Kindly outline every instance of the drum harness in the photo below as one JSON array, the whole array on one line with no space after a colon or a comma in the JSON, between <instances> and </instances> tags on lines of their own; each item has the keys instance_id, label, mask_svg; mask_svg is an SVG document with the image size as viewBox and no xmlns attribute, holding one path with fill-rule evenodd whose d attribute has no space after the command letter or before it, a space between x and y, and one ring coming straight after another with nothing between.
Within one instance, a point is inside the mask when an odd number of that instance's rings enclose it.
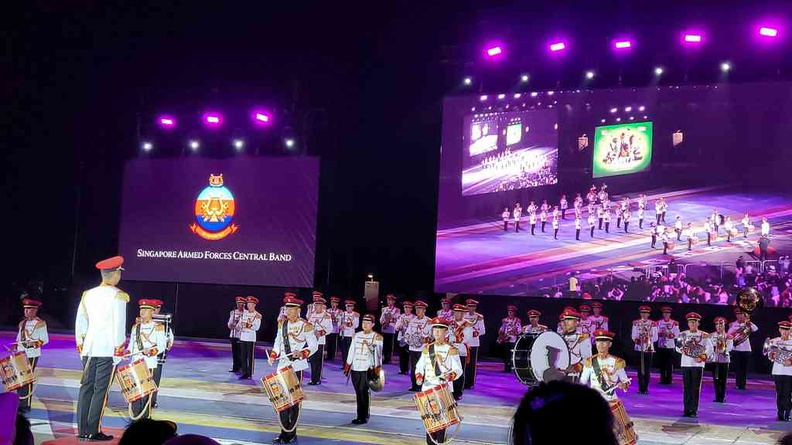
<instances>
[{"instance_id":1,"label":"drum harness","mask_svg":"<svg viewBox=\"0 0 792 445\"><path fill-rule=\"evenodd\" d=\"M435 376L441 378L439 379L445 382L446 380L442 375L438 359L438 355L435 350L435 344L433 343L429 345L428 351L429 349L430 361L433 363L434 367ZM450 439L443 442L437 442L432 435L428 435L429 439L436 445L450 444L454 439L458 433L461 423L462 418L460 414L460 421L456 424L456 428ZM458 406L455 401L453 406ZM450 349L449 352L450 355Z\"/></svg>"},{"instance_id":2,"label":"drum harness","mask_svg":"<svg viewBox=\"0 0 792 445\"><path fill-rule=\"evenodd\" d=\"M150 409L152 398L150 394L147 398L146 404L137 416L134 415L132 409L132 404L128 404L128 413L131 421L134 422L140 420L146 412L150 412ZM137 325L137 330L135 338L135 342L141 354L145 350L142 341L142 336L148 341L150 336L146 336L141 332L141 328L142 322Z\"/></svg>"},{"instance_id":3,"label":"drum harness","mask_svg":"<svg viewBox=\"0 0 792 445\"><path fill-rule=\"evenodd\" d=\"M283 347L286 357L290 362L294 361L292 354L291 346L289 340L289 335L288 328L289 320L282 321L281 332ZM297 417L294 422L294 425L290 428L286 428L283 424L279 414L278 417L278 421L283 431L287 433L291 433L296 430L301 414L301 403L296 405L298 410ZM299 332L296 334L299 335ZM300 383L301 385L301 378Z\"/></svg>"}]
</instances>

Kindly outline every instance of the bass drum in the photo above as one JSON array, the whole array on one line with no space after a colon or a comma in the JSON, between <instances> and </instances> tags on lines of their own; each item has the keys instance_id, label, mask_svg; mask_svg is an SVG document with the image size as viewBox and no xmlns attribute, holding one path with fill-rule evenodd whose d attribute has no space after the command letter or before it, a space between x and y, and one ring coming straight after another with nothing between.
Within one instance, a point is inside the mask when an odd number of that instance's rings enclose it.
<instances>
[{"instance_id":1,"label":"bass drum","mask_svg":"<svg viewBox=\"0 0 792 445\"><path fill-rule=\"evenodd\" d=\"M512 352L512 365L514 373L520 382L527 386L535 386L544 381L561 380L566 378L566 374L559 370L566 370L570 365L570 355L568 347L563 337L552 331L547 331L542 333L534 333L524 334L519 337Z\"/></svg>"}]
</instances>

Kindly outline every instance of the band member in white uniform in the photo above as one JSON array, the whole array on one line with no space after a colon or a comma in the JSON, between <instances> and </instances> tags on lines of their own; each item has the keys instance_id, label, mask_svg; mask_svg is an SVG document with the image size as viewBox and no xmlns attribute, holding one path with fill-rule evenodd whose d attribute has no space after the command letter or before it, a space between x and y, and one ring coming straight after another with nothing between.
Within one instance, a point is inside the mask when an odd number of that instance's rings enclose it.
<instances>
[{"instance_id":1,"label":"band member in white uniform","mask_svg":"<svg viewBox=\"0 0 792 445\"><path fill-rule=\"evenodd\" d=\"M372 331L376 317L372 314L365 314L362 319L362 331L357 332L353 337L348 357L344 369L344 375L349 376L351 371L351 377L356 396L357 415L350 423L357 424L364 424L368 422L370 415L371 391L369 385L369 372L379 375L382 365L383 338L379 333Z\"/></svg>"},{"instance_id":2,"label":"band member in white uniform","mask_svg":"<svg viewBox=\"0 0 792 445\"><path fill-rule=\"evenodd\" d=\"M706 232L707 236L707 245L711 247L711 242L713 238L714 232L710 221L709 219L705 221L704 226L704 231Z\"/></svg>"},{"instance_id":3,"label":"band member in white uniform","mask_svg":"<svg viewBox=\"0 0 792 445\"><path fill-rule=\"evenodd\" d=\"M351 341L354 334L360 324L360 314L354 310L356 303L354 300L345 300L345 306L346 310L341 314L340 321L340 342L342 353L342 362L346 363L349 349L351 345Z\"/></svg>"},{"instance_id":4,"label":"band member in white uniform","mask_svg":"<svg viewBox=\"0 0 792 445\"><path fill-rule=\"evenodd\" d=\"M513 211L513 215L515 224L515 230L518 234L520 230L520 222L522 214L522 208L521 208L519 203L517 203Z\"/></svg>"},{"instance_id":5,"label":"band member in white uniform","mask_svg":"<svg viewBox=\"0 0 792 445\"><path fill-rule=\"evenodd\" d=\"M168 353L174 345L175 337L172 325L170 318L165 319L157 318L161 311L164 301L157 299L153 299L154 307L153 317L154 321L163 327L166 340L166 344L164 350L160 350L157 356L158 365L154 370L154 381L158 388L161 388L161 380L164 370L164 366L166 362ZM158 408L158 404L157 400L159 391L152 394L152 408Z\"/></svg>"},{"instance_id":6,"label":"band member in white uniform","mask_svg":"<svg viewBox=\"0 0 792 445\"><path fill-rule=\"evenodd\" d=\"M425 391L446 382L452 382L462 377L463 371L458 350L448 343L448 324L446 320L434 318L429 325L432 330L433 342L424 346L420 354L419 359L414 371L416 382L421 386L420 390ZM445 442L445 430L440 430L427 436L426 444L431 445Z\"/></svg>"},{"instance_id":7,"label":"band member in white uniform","mask_svg":"<svg viewBox=\"0 0 792 445\"><path fill-rule=\"evenodd\" d=\"M75 325L75 333L77 350L82 360L83 369L77 403L78 438L99 441L112 441L112 436L104 434L101 430L101 424L109 388L112 383L116 365L124 354L126 346L126 306L130 296L116 287L121 278L123 259L120 255L96 263L96 268L101 271L102 281L100 285L84 292L79 305Z\"/></svg>"},{"instance_id":8,"label":"band member in white uniform","mask_svg":"<svg viewBox=\"0 0 792 445\"><path fill-rule=\"evenodd\" d=\"M35 373L36 367L41 354L41 347L49 342L48 332L46 322L37 316L38 310L42 304L39 300L25 298L22 302L24 310L24 319L18 324L18 332L14 344L17 352L24 352L29 362L32 371ZM32 383L21 388L17 391L20 400L18 409L23 413L29 412L31 406L33 385Z\"/></svg>"},{"instance_id":9,"label":"band member in white uniform","mask_svg":"<svg viewBox=\"0 0 792 445\"><path fill-rule=\"evenodd\" d=\"M554 232L554 239L556 240L558 239L559 223L559 219L555 217L554 217L552 221L552 225Z\"/></svg>"},{"instance_id":10,"label":"band member in white uniform","mask_svg":"<svg viewBox=\"0 0 792 445\"><path fill-rule=\"evenodd\" d=\"M504 365L503 372L511 372L511 359L512 351L519 335L522 329L520 319L516 316L517 312L517 307L513 305L507 305L507 317L502 319L502 323L499 329L497 343L501 345L502 358Z\"/></svg>"},{"instance_id":11,"label":"band member in white uniform","mask_svg":"<svg viewBox=\"0 0 792 445\"><path fill-rule=\"evenodd\" d=\"M597 219L595 213L589 213L588 218L587 217L590 230L590 238L593 238L594 233Z\"/></svg>"},{"instance_id":12,"label":"band member in white uniform","mask_svg":"<svg viewBox=\"0 0 792 445\"><path fill-rule=\"evenodd\" d=\"M440 300L441 304L441 309L437 311L436 316L437 317L445 319L449 319L449 320L453 318L453 311L451 308L451 300L447 298L443 298Z\"/></svg>"},{"instance_id":13,"label":"band member in white uniform","mask_svg":"<svg viewBox=\"0 0 792 445\"><path fill-rule=\"evenodd\" d=\"M580 239L580 233L582 225L582 222L580 217L581 216L576 214L574 222L576 240L579 241Z\"/></svg>"},{"instance_id":14,"label":"band member in white uniform","mask_svg":"<svg viewBox=\"0 0 792 445\"><path fill-rule=\"evenodd\" d=\"M396 323L396 328L397 336L396 340L398 345L399 363L399 374L403 375L409 372L410 359L409 354L409 347L404 336L405 333L410 320L416 316L412 313L413 309L413 303L409 301L405 301L402 305L404 310L404 313L400 315Z\"/></svg>"},{"instance_id":15,"label":"band member in white uniform","mask_svg":"<svg viewBox=\"0 0 792 445\"><path fill-rule=\"evenodd\" d=\"M601 394L605 400L610 401L618 400L615 390L616 386L626 392L630 382L625 370L626 364L624 359L608 354L615 334L601 329L593 332L597 354L585 359L579 383L591 387Z\"/></svg>"},{"instance_id":16,"label":"band member in white uniform","mask_svg":"<svg viewBox=\"0 0 792 445\"><path fill-rule=\"evenodd\" d=\"M386 297L386 306L381 309L380 324L382 328L383 342L383 355L382 364L390 364L395 344L396 322L397 322L402 311L395 305L397 298L390 292Z\"/></svg>"},{"instance_id":17,"label":"band member in white uniform","mask_svg":"<svg viewBox=\"0 0 792 445\"><path fill-rule=\"evenodd\" d=\"M539 217L541 224L541 232L544 233L545 231L545 227L547 220L548 215L547 210L540 210ZM546 203L542 205L542 208L546 207Z\"/></svg>"},{"instance_id":18,"label":"band member in white uniform","mask_svg":"<svg viewBox=\"0 0 792 445\"><path fill-rule=\"evenodd\" d=\"M296 298L295 294L287 291L284 301L287 319L278 323L272 351L268 354L268 361L271 366L277 359L277 369L288 366L292 367L297 376L298 381L302 381L303 371L309 367L308 359L317 351L318 347L313 325L299 317L302 301ZM300 416L301 402L279 413L281 432L274 440L275 444L293 443L297 438L297 425Z\"/></svg>"},{"instance_id":19,"label":"band member in white uniform","mask_svg":"<svg viewBox=\"0 0 792 445\"><path fill-rule=\"evenodd\" d=\"M535 236L535 230L537 219L537 217L535 213L529 213L529 223L531 227L531 234Z\"/></svg>"},{"instance_id":20,"label":"band member in white uniform","mask_svg":"<svg viewBox=\"0 0 792 445\"><path fill-rule=\"evenodd\" d=\"M714 320L716 331L710 335L710 341L713 354L709 357L707 361L713 364L712 370L713 382L715 397L714 401L718 403L725 403L726 387L726 383L730 358L730 353L733 348L733 339L731 335L726 332L727 319L717 316Z\"/></svg>"},{"instance_id":21,"label":"band member in white uniform","mask_svg":"<svg viewBox=\"0 0 792 445\"><path fill-rule=\"evenodd\" d=\"M338 306L341 298L331 295L330 300L331 307L325 310L330 314L333 326L332 330L325 335L325 348L327 352L325 361L329 362L333 362L336 357L338 348L339 340L340 322L343 311Z\"/></svg>"},{"instance_id":22,"label":"band member in white uniform","mask_svg":"<svg viewBox=\"0 0 792 445\"><path fill-rule=\"evenodd\" d=\"M464 318L472 323L473 332L469 342L470 348L469 360L465 370L465 389L473 389L475 386L475 382L477 375L477 369L478 349L480 345L481 337L486 334L486 329L484 319L482 314L476 312L478 301L471 299L467 299L466 304L468 311L465 315Z\"/></svg>"},{"instance_id":23,"label":"band member in white uniform","mask_svg":"<svg viewBox=\"0 0 792 445\"><path fill-rule=\"evenodd\" d=\"M750 317L739 308L735 308L734 312L737 320L729 324L728 332L733 338L733 342L734 346L731 355L732 368L735 374L735 388L742 391L746 388L747 372L752 350L750 340L750 335L754 332L758 331L758 327L750 321Z\"/></svg>"},{"instance_id":24,"label":"band member in white uniform","mask_svg":"<svg viewBox=\"0 0 792 445\"><path fill-rule=\"evenodd\" d=\"M530 310L527 312L529 323L523 326L523 333L527 334L532 333L537 334L542 333L549 330L547 326L540 324L539 321L541 316L541 312L537 310Z\"/></svg>"},{"instance_id":25,"label":"band member in white uniform","mask_svg":"<svg viewBox=\"0 0 792 445\"><path fill-rule=\"evenodd\" d=\"M642 304L639 308L640 318L633 321L632 328L631 337L634 343L634 349L637 353L639 364L638 372L639 388L639 393L644 394L648 394L648 388L650 380L652 359L654 352L654 344L658 339L658 329L656 323L648 318L651 313L651 307Z\"/></svg>"},{"instance_id":26,"label":"band member in white uniform","mask_svg":"<svg viewBox=\"0 0 792 445\"><path fill-rule=\"evenodd\" d=\"M639 225L639 229L642 229L643 221L644 219L645 209L641 207L639 207L637 214L638 221Z\"/></svg>"},{"instance_id":27,"label":"band member in white uniform","mask_svg":"<svg viewBox=\"0 0 792 445\"><path fill-rule=\"evenodd\" d=\"M259 302L258 298L249 295L246 299L246 308L240 321L240 327L241 331L240 338L240 346L242 361L242 373L239 379L251 379L255 369L255 343L257 339L257 333L261 326L262 315L256 311L256 306Z\"/></svg>"},{"instance_id":28,"label":"band member in white uniform","mask_svg":"<svg viewBox=\"0 0 792 445\"><path fill-rule=\"evenodd\" d=\"M724 228L726 232L727 236L727 242L731 242L731 238L737 233L737 229L735 228L730 216L727 216L725 221L724 224Z\"/></svg>"},{"instance_id":29,"label":"band member in white uniform","mask_svg":"<svg viewBox=\"0 0 792 445\"><path fill-rule=\"evenodd\" d=\"M689 330L681 332L677 340L677 351L682 354L681 363L683 378L684 392L683 396L684 408L683 417L697 417L700 396L701 380L707 357L712 354L711 344L708 340L709 334L698 330L701 317L698 313L693 312L686 314Z\"/></svg>"},{"instance_id":30,"label":"band member in white uniform","mask_svg":"<svg viewBox=\"0 0 792 445\"><path fill-rule=\"evenodd\" d=\"M567 211L568 207L568 202L565 194L562 194L560 199L558 208L560 209L562 219L565 219L565 212Z\"/></svg>"},{"instance_id":31,"label":"band member in white uniform","mask_svg":"<svg viewBox=\"0 0 792 445\"><path fill-rule=\"evenodd\" d=\"M503 212L502 215L502 219L503 223L504 231L508 231L508 225L510 217L510 213L508 207L506 207Z\"/></svg>"},{"instance_id":32,"label":"band member in white uniform","mask_svg":"<svg viewBox=\"0 0 792 445\"><path fill-rule=\"evenodd\" d=\"M686 228L684 229L683 230L682 235L686 237L686 239L688 246L688 251L692 251L692 245L693 245L697 238L694 231L692 224L693 223L688 223Z\"/></svg>"},{"instance_id":33,"label":"band member in white uniform","mask_svg":"<svg viewBox=\"0 0 792 445\"><path fill-rule=\"evenodd\" d=\"M629 210L625 210L622 215L622 217L624 221L624 233L629 233L629 223L631 218L631 214Z\"/></svg>"},{"instance_id":34,"label":"band member in white uniform","mask_svg":"<svg viewBox=\"0 0 792 445\"><path fill-rule=\"evenodd\" d=\"M580 320L578 324L577 331L580 333L584 333L589 335L589 338L593 332L591 320L589 319L591 311L591 307L586 304L581 304L578 308L578 313L580 316Z\"/></svg>"},{"instance_id":35,"label":"band member in white uniform","mask_svg":"<svg viewBox=\"0 0 792 445\"><path fill-rule=\"evenodd\" d=\"M583 199L580 193L577 193L577 194L573 202L573 207L575 211L576 215L582 213L583 201Z\"/></svg>"},{"instance_id":36,"label":"band member in white uniform","mask_svg":"<svg viewBox=\"0 0 792 445\"><path fill-rule=\"evenodd\" d=\"M413 392L420 391L420 385L415 378L417 364L420 358L421 352L426 344L431 343L432 334L431 327L430 318L425 315L426 309L428 305L424 301L418 300L414 303L416 314L417 315L410 320L404 335L409 348L410 362L412 366L411 379L412 386L409 390Z\"/></svg>"},{"instance_id":37,"label":"band member in white uniform","mask_svg":"<svg viewBox=\"0 0 792 445\"><path fill-rule=\"evenodd\" d=\"M467 311L467 306L460 304L453 305L453 319L449 324L449 341L458 351L463 368L469 360L469 341L472 337L473 329L471 321L465 320L464 316ZM462 400L464 388L464 378L454 380L453 386L453 395L456 401Z\"/></svg>"},{"instance_id":38,"label":"band member in white uniform","mask_svg":"<svg viewBox=\"0 0 792 445\"><path fill-rule=\"evenodd\" d=\"M601 315L601 312L603 308L603 303L596 301L591 303L591 307L594 314L588 317L592 331L600 330L609 331L609 320L607 316Z\"/></svg>"},{"instance_id":39,"label":"band member in white uniform","mask_svg":"<svg viewBox=\"0 0 792 445\"><path fill-rule=\"evenodd\" d=\"M681 237L683 229L683 223L680 216L679 215L675 217L674 230L677 235L677 241L681 241Z\"/></svg>"},{"instance_id":40,"label":"band member in white uniform","mask_svg":"<svg viewBox=\"0 0 792 445\"><path fill-rule=\"evenodd\" d=\"M580 315L574 309L568 308L561 314L564 326L564 331L562 335L569 348L570 354L570 366L564 371L571 380L577 381L583 368L583 364L584 360L591 356L592 352L590 339L590 335L577 332Z\"/></svg>"},{"instance_id":41,"label":"band member in white uniform","mask_svg":"<svg viewBox=\"0 0 792 445\"><path fill-rule=\"evenodd\" d=\"M605 224L605 229L606 233L609 233L609 227L611 219L611 211L610 206L606 203L605 202L603 209L603 220Z\"/></svg>"},{"instance_id":42,"label":"band member in white uniform","mask_svg":"<svg viewBox=\"0 0 792 445\"><path fill-rule=\"evenodd\" d=\"M166 340L164 324L153 322L152 317L156 304L153 300L143 299L138 301L140 312L140 322L134 325L130 335L129 352L133 361L140 359L144 360L148 369L153 373L159 366L157 355L166 349ZM137 420L150 417L153 394L132 403L133 420Z\"/></svg>"},{"instance_id":43,"label":"band member in white uniform","mask_svg":"<svg viewBox=\"0 0 792 445\"><path fill-rule=\"evenodd\" d=\"M241 371L241 352L239 340L241 333L241 328L239 325L245 307L246 299L244 296L237 296L235 299L236 307L229 312L229 317L227 325L230 331L229 336L231 344L232 356L232 366L229 372L237 372Z\"/></svg>"},{"instance_id":44,"label":"band member in white uniform","mask_svg":"<svg viewBox=\"0 0 792 445\"><path fill-rule=\"evenodd\" d=\"M769 236L770 234L770 225L766 217L763 217L762 219L760 235L764 237L765 236Z\"/></svg>"},{"instance_id":45,"label":"band member in white uniform","mask_svg":"<svg viewBox=\"0 0 792 445\"><path fill-rule=\"evenodd\" d=\"M786 321L780 321L778 325L780 336L767 341L766 354L773 363L772 368L772 373L775 384L777 411L777 420L782 421L790 421L790 411L792 411L792 359L789 351L792 351L792 339L790 336L790 329L792 329L792 322Z\"/></svg>"},{"instance_id":46,"label":"band member in white uniform","mask_svg":"<svg viewBox=\"0 0 792 445\"><path fill-rule=\"evenodd\" d=\"M307 321L313 326L313 331L317 340L317 351L309 359L311 374L311 378L308 384L309 386L321 385L323 371L324 357L324 350L326 343L326 335L333 330L332 315L326 309L326 301L321 294L313 296L313 304L314 308L310 316Z\"/></svg>"},{"instance_id":47,"label":"band member in white uniform","mask_svg":"<svg viewBox=\"0 0 792 445\"><path fill-rule=\"evenodd\" d=\"M657 355L657 363L660 373L660 378L659 383L662 385L668 385L672 384L674 363L676 361L675 352L675 339L680 335L679 323L675 320L671 319L672 308L668 306L661 307L662 318L656 322L658 328Z\"/></svg>"},{"instance_id":48,"label":"band member in white uniform","mask_svg":"<svg viewBox=\"0 0 792 445\"><path fill-rule=\"evenodd\" d=\"M717 237L718 231L719 231L720 217L716 209L713 209L709 219L713 229L714 236Z\"/></svg>"}]
</instances>

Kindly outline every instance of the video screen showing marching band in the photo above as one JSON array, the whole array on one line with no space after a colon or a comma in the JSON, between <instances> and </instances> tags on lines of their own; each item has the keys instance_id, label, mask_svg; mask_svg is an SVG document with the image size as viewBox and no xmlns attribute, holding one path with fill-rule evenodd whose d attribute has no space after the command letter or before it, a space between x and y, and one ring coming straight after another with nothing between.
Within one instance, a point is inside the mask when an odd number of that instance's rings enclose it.
<instances>
[{"instance_id":1,"label":"video screen showing marching band","mask_svg":"<svg viewBox=\"0 0 792 445\"><path fill-rule=\"evenodd\" d=\"M126 162L120 225L120 253L125 259L126 277L132 280L306 287L313 284L318 197L319 161L310 157L263 157L244 159L137 159Z\"/></svg>"},{"instance_id":2,"label":"video screen showing marching band","mask_svg":"<svg viewBox=\"0 0 792 445\"><path fill-rule=\"evenodd\" d=\"M467 156L463 157L464 167L462 173L462 194L466 196L513 190L557 184L558 175L557 113L553 110L474 114L466 117L468 132L465 142L468 147Z\"/></svg>"},{"instance_id":3,"label":"video screen showing marching band","mask_svg":"<svg viewBox=\"0 0 792 445\"><path fill-rule=\"evenodd\" d=\"M447 97L444 106L436 246L435 288L436 292L692 303L731 304L737 289L751 284L763 290L767 306L792 306L788 254L792 247L792 199L773 186L773 177L785 174L782 166L789 162L786 130L792 111L776 84L747 84L536 92L520 95ZM748 110L774 110L766 114Z\"/></svg>"}]
</instances>

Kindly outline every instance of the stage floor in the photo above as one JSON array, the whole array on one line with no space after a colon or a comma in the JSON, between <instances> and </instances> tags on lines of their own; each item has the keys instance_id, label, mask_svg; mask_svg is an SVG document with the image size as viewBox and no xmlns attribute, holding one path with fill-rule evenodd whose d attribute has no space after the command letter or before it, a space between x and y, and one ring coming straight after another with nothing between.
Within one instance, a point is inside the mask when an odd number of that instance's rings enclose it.
<instances>
[{"instance_id":1,"label":"stage floor","mask_svg":"<svg viewBox=\"0 0 792 445\"><path fill-rule=\"evenodd\" d=\"M596 228L593 239L589 235L586 210L579 242L575 240L574 211L568 210L566 220L562 220L557 241L553 237L553 229L549 220L543 234L538 222L535 235L531 235L530 227L524 215L520 233L516 233L512 221L507 232L503 232L503 223L494 215L492 221L439 229L437 235L435 291L440 292L453 292L508 295L534 295L550 286L566 286L570 272L580 273L583 280L668 262L673 256L679 264L694 263L724 264L733 265L738 255L743 254L746 260L757 259L752 256L757 244L762 217L767 217L771 225L771 247L782 252L792 246L792 198L781 194L751 193L720 189L691 189L674 192L651 193L642 229L638 228L636 194L632 195L632 217L628 234L616 226L616 218L611 219L610 234ZM674 218L681 214L684 225L691 221L704 239L689 251L684 237L667 256L662 254L662 243L658 242L658 249L650 249L649 224L655 220L654 199L665 196L670 208L666 216L667 225L673 229ZM745 238L740 234L729 243L720 228L721 238L709 248L706 244L706 236L701 228L714 207L739 226L745 211L749 212L756 231ZM613 202L618 202L618 196L613 196Z\"/></svg>"},{"instance_id":2,"label":"stage floor","mask_svg":"<svg viewBox=\"0 0 792 445\"><path fill-rule=\"evenodd\" d=\"M210 436L225 444L269 444L279 431L276 415L255 381L238 381L235 374L228 373L230 348L222 343L178 341L166 365L159 401L160 408L154 411L154 418L176 421L180 433L195 433ZM629 414L635 422L641 445L680 444L773 444L784 431L792 431L792 424L775 421L774 391L770 380L751 379L746 391L735 391L730 379L726 404L713 403L712 380L706 375L703 385L698 419L682 418L682 377L676 376L672 386L659 386L654 375L649 395L639 395L634 388L621 397ZM304 445L325 443L362 444L423 444L423 427L413 404L407 376L397 375L397 365L386 365L386 388L372 396L371 421L366 425L356 426L349 423L355 416L354 392L341 373L340 362L325 364L323 384L318 387L304 386L306 396L299 428L299 443ZM37 443L60 438L65 440L74 434L76 396L80 378L80 363L71 337L54 335L40 362L31 419ZM459 406L464 418L456 444L506 444L511 416L526 388L517 382L513 375L501 372L502 363L482 363L475 390L466 392ZM109 398L104 421L106 429L121 430L128 422L127 408L115 383ZM271 371L259 346L255 378ZM2 332L0 341L6 344L14 340L10 332Z\"/></svg>"}]
</instances>

